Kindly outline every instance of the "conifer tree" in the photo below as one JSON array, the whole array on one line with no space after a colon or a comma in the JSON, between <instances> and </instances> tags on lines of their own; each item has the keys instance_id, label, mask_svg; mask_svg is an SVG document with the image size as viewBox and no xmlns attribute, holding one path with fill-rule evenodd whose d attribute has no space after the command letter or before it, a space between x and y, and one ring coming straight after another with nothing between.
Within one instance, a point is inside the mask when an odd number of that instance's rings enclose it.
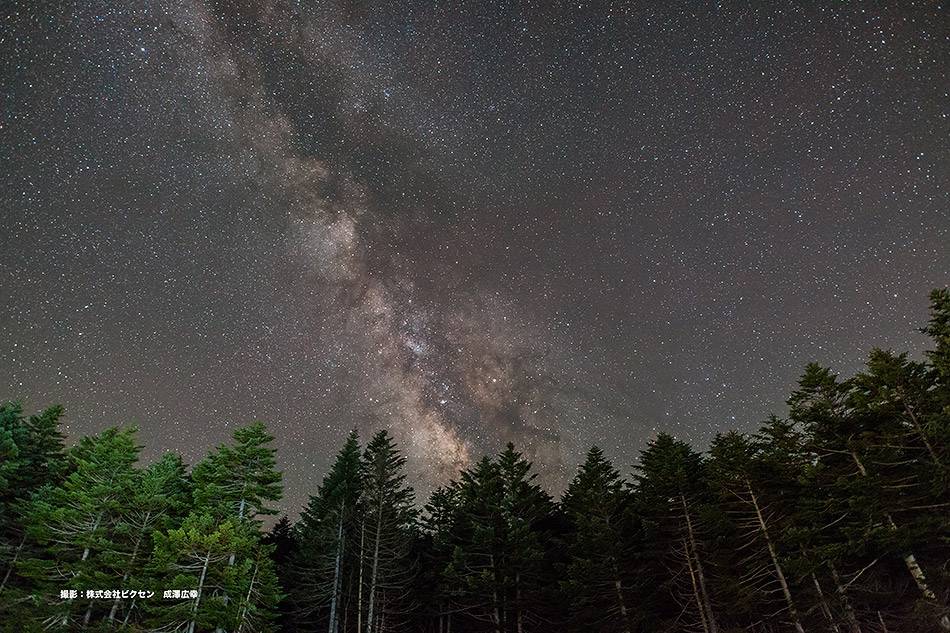
<instances>
[{"instance_id":1,"label":"conifer tree","mask_svg":"<svg viewBox=\"0 0 950 633\"><path fill-rule=\"evenodd\" d=\"M434 541L442 551L452 550L442 572L442 595L447 598L445 606L448 612L457 612L477 621L487 622L493 631L520 633L539 626L541 612L550 608L544 589L544 577L551 573L551 567L545 559L543 523L549 519L553 509L550 498L538 485L530 463L510 443L496 461L486 457L470 469L461 473L459 483L444 490L441 504L457 502L455 512L435 504L432 509L441 512L453 523L447 528L437 532Z\"/></svg>"},{"instance_id":2,"label":"conifer tree","mask_svg":"<svg viewBox=\"0 0 950 633\"><path fill-rule=\"evenodd\" d=\"M428 592L434 598L424 603L428 608L425 614L436 620L436 630L440 633L451 632L454 618L453 588L446 578L446 571L451 561L456 540L455 531L460 522L458 515L461 505L460 497L461 491L458 481L453 480L446 485L435 490L431 495L425 507L421 523L424 532L428 540L428 546L423 555L423 563L419 581L428 587Z\"/></svg>"},{"instance_id":3,"label":"conifer tree","mask_svg":"<svg viewBox=\"0 0 950 633\"><path fill-rule=\"evenodd\" d=\"M412 606L406 594L411 585L414 570L409 557L413 526L415 521L414 492L405 482L406 477L404 470L405 459L398 450L391 436L384 430L375 434L365 449L362 459L362 501L361 534L358 561L359 568L358 593L357 621L365 633L383 633L393 621L405 616ZM366 609L364 620L362 609L364 589Z\"/></svg>"},{"instance_id":4,"label":"conifer tree","mask_svg":"<svg viewBox=\"0 0 950 633\"><path fill-rule=\"evenodd\" d=\"M500 633L506 627L506 577L503 564L503 543L505 528L500 509L500 502L503 492L498 465L486 455L473 467L461 473L457 492L453 495L458 504L452 525L445 532L443 547L451 549L451 557L442 573L445 593L452 598L447 611L463 614L476 620L490 623L493 633Z\"/></svg>"},{"instance_id":5,"label":"conifer tree","mask_svg":"<svg viewBox=\"0 0 950 633\"><path fill-rule=\"evenodd\" d=\"M154 579L147 572L146 567L153 548L152 534L178 525L190 506L190 491L183 462L180 456L167 452L163 457L143 471L136 471L128 496L123 499L115 521L113 542L115 549L104 553L100 560L103 570L108 569L112 577L118 579L112 586L127 588L133 585L138 589L154 586ZM129 625L136 605L134 600L124 601L117 595L104 619L110 626Z\"/></svg>"},{"instance_id":6,"label":"conifer tree","mask_svg":"<svg viewBox=\"0 0 950 633\"><path fill-rule=\"evenodd\" d=\"M257 516L276 514L269 504L278 501L281 496L281 475L276 469L275 450L269 444L275 439L267 431L263 423L258 422L234 431L232 445L222 445L194 468L192 475L195 485L195 503L199 506L211 509L214 515L222 518L233 517L239 522L258 522Z\"/></svg>"},{"instance_id":7,"label":"conifer tree","mask_svg":"<svg viewBox=\"0 0 950 633\"><path fill-rule=\"evenodd\" d=\"M940 610L940 604L927 573L918 558L915 543L919 544L912 515L905 514L908 499L918 498L920 481L914 467L909 474L900 466L918 462L916 457L908 461L898 440L907 433L903 421L878 407L874 398L868 399L866 390L869 378L867 374L850 381L841 382L827 369L813 364L808 366L789 402L791 417L802 424L817 458L812 484L813 496L809 521L815 555L826 564L851 630L856 631L862 628L848 592L861 578L865 585L893 577L899 572L887 570L888 559L893 553L902 561L906 579L913 582L918 596L933 610ZM936 618L941 628L950 627L950 620L937 613ZM886 593L896 596L903 588L892 585ZM883 359L875 353L871 364Z\"/></svg>"},{"instance_id":8,"label":"conifer tree","mask_svg":"<svg viewBox=\"0 0 950 633\"><path fill-rule=\"evenodd\" d=\"M802 618L793 595L792 579L788 575L780 536L786 526L786 515L773 501L772 486L782 484L777 480L781 475L776 463L759 454L754 443L743 434L732 431L717 435L711 446L707 471L712 484L718 492L721 504L730 510L737 529L736 551L743 551L741 560L731 561L733 569L741 569L740 584L744 591L754 593L753 600L761 607L768 606L776 587L782 603L779 609L771 608L766 612L779 621L787 620L798 633L804 633Z\"/></svg>"},{"instance_id":9,"label":"conifer tree","mask_svg":"<svg viewBox=\"0 0 950 633\"><path fill-rule=\"evenodd\" d=\"M928 324L922 329L923 333L927 334L933 339L934 349L929 350L926 354L931 366L940 378L939 383L942 387L942 395L946 398L950 398L950 394L946 391L950 386L950 288L945 287L932 290L929 296L930 302L930 318ZM950 400L944 399L944 404L950 404ZM942 436L945 444L947 438Z\"/></svg>"},{"instance_id":10,"label":"conifer tree","mask_svg":"<svg viewBox=\"0 0 950 633\"><path fill-rule=\"evenodd\" d=\"M292 572L295 583L294 593L291 597L299 622L315 625L318 615L325 619L329 633L338 633L343 616L344 591L357 571L355 557L357 544L355 539L362 510L360 505L362 489L361 474L361 453L357 435L354 431L347 439L318 490L316 495L312 496L298 523L299 546Z\"/></svg>"},{"instance_id":11,"label":"conifer tree","mask_svg":"<svg viewBox=\"0 0 950 633\"><path fill-rule=\"evenodd\" d=\"M678 608L670 609L665 618L677 620L681 613L692 613L695 621L687 622L686 626L699 626L704 633L719 633L718 617L711 598L712 593L706 568L704 535L699 520L702 504L700 500L705 495L703 458L687 444L661 432L642 454L635 478L639 509L652 529L646 538L654 540L655 558L653 572L659 576L662 568L673 568L674 572L663 584L670 589Z\"/></svg>"},{"instance_id":12,"label":"conifer tree","mask_svg":"<svg viewBox=\"0 0 950 633\"><path fill-rule=\"evenodd\" d=\"M290 631L303 630L303 627L299 626L295 615L291 613L293 609L293 601L290 592L296 590L298 580L293 575L292 571L299 557L300 549L298 531L285 514L262 539L262 543L270 549L278 586L282 592L282 597L277 609L276 625L278 630Z\"/></svg>"},{"instance_id":13,"label":"conifer tree","mask_svg":"<svg viewBox=\"0 0 950 633\"><path fill-rule=\"evenodd\" d=\"M241 607L230 599L229 586L242 586L246 581L245 575L253 572L244 559L256 560L261 537L261 521L259 517L277 513L268 505L279 500L282 492L281 475L276 469L275 449L270 444L274 438L267 431L263 423L258 422L234 431L232 445L222 445L194 468L192 474L194 496L193 513L194 522L209 516L217 526L232 523L234 534L231 540L242 547L230 553L224 564L229 569L221 572L229 581L216 584L213 588L215 599L219 598L223 608L218 617L217 633L233 630ZM214 567L219 564L216 556L206 560ZM206 599L206 604L213 602Z\"/></svg>"},{"instance_id":14,"label":"conifer tree","mask_svg":"<svg viewBox=\"0 0 950 633\"><path fill-rule=\"evenodd\" d=\"M230 584L229 593L235 597L236 617L232 628L237 633L263 633L275 630L275 623L277 619L277 607L284 596L279 587L273 557L274 546L257 544L254 548L253 552L238 565L229 569Z\"/></svg>"},{"instance_id":15,"label":"conifer tree","mask_svg":"<svg viewBox=\"0 0 950 633\"><path fill-rule=\"evenodd\" d=\"M502 489L502 497L500 506L505 532L506 551L504 556L511 593L511 617L516 633L524 633L527 625L539 623L538 611L544 606L541 591L545 572L544 549L541 541L544 536L539 528L540 523L553 511L551 497L536 483L537 473L532 471L532 464L517 451L512 443L508 444L497 460Z\"/></svg>"},{"instance_id":16,"label":"conifer tree","mask_svg":"<svg viewBox=\"0 0 950 633\"><path fill-rule=\"evenodd\" d=\"M86 601L78 608L69 601L52 599L64 587L79 589L111 586L111 579L104 561L119 549L115 524L123 509L123 501L128 498L136 477L134 467L140 448L134 441L135 428L111 428L94 437L84 438L69 452L74 470L60 486L49 488L34 497L25 516L30 537L46 549L44 555L24 562L25 572L37 582L38 595L48 600L44 623L48 628L67 628L72 622L88 627L97 605L93 600Z\"/></svg>"},{"instance_id":17,"label":"conifer tree","mask_svg":"<svg viewBox=\"0 0 950 633\"><path fill-rule=\"evenodd\" d=\"M58 428L59 419L63 416L63 408L59 406L50 407L37 415L25 417L20 402L8 402L0 405L0 527L12 520L10 505L18 499L28 498L31 493L48 483L56 483L65 472L65 457L62 434Z\"/></svg>"},{"instance_id":18,"label":"conifer tree","mask_svg":"<svg viewBox=\"0 0 950 633\"><path fill-rule=\"evenodd\" d=\"M174 590L186 590L186 596L174 602L163 601L155 606L149 606L148 629L182 631L187 633L234 626L238 619L240 603L225 600L228 590L234 590L245 578L243 562L247 559L256 560L258 544L253 534L233 518L220 521L208 513L193 512L184 521L181 527L155 533L151 568L154 575L162 579L162 586ZM237 555L241 564L236 573L227 562L233 555ZM187 592L193 592L192 598Z\"/></svg>"},{"instance_id":19,"label":"conifer tree","mask_svg":"<svg viewBox=\"0 0 950 633\"><path fill-rule=\"evenodd\" d=\"M43 559L44 553L39 545L28 538L26 515L34 498L47 488L60 483L67 470L62 436L57 426L63 410L58 406L50 407L37 415L25 417L20 403L10 402L0 405L0 622L24 622L32 618L40 608L41 594L36 591L32 581L24 575L25 563L30 560Z\"/></svg>"},{"instance_id":20,"label":"conifer tree","mask_svg":"<svg viewBox=\"0 0 950 633\"><path fill-rule=\"evenodd\" d=\"M634 603L630 594L632 557L630 550L633 537L630 525L631 496L619 474L599 448L592 447L564 495L561 504L573 527L569 542L570 562L567 571L567 579L563 584L566 595L572 604L572 615L578 630L594 630L631 632L637 617L630 611Z\"/></svg>"}]
</instances>

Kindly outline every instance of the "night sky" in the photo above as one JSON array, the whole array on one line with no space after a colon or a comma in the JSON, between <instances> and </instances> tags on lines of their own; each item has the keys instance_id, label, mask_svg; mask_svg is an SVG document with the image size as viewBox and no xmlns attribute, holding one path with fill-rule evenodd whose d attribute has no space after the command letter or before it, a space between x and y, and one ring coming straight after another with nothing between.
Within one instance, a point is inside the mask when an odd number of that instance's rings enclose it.
<instances>
[{"instance_id":1,"label":"night sky","mask_svg":"<svg viewBox=\"0 0 950 633\"><path fill-rule=\"evenodd\" d=\"M704 446L718 430L752 429L771 412L779 413L805 363L815 360L853 373L873 345L922 353L927 291L950 280L950 14L939 2L902 3L885 11L864 3L404 2L84 2L68 4L3 2L0 42L3 96L0 135L0 398L22 398L30 411L61 401L71 438L116 424L137 423L147 459L174 449L192 463L239 426L261 418L274 432L287 487L283 509L294 513L314 489L349 429L391 428L410 461L411 481L423 495L468 463L512 440L536 462L549 489L559 491L589 445L596 442L625 470L659 430Z\"/></svg>"}]
</instances>

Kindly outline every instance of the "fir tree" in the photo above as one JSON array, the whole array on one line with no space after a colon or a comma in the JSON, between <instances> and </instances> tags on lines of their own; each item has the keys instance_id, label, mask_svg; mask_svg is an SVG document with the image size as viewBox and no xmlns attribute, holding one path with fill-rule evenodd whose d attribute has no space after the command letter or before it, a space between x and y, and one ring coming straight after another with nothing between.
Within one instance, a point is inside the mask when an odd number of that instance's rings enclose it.
<instances>
[{"instance_id":1,"label":"fir tree","mask_svg":"<svg viewBox=\"0 0 950 633\"><path fill-rule=\"evenodd\" d=\"M186 597L176 602L163 601L159 606L149 606L148 628L158 630L175 630L190 633L212 629L233 627L238 620L240 603L226 600L226 596L246 579L246 570L243 564L246 559L256 560L259 545L253 535L233 517L220 521L211 514L194 512L184 520L181 527L154 533L154 549L151 561L151 572L162 580L162 586L176 590L194 591L194 598ZM240 565L236 572L228 562L232 555L240 555Z\"/></svg>"},{"instance_id":2,"label":"fir tree","mask_svg":"<svg viewBox=\"0 0 950 633\"><path fill-rule=\"evenodd\" d=\"M469 618L489 623L494 632L513 631L520 633L539 623L541 610L549 606L544 594L543 579L552 571L545 559L542 526L553 510L549 496L537 485L530 463L510 444L495 462L486 457L473 468L461 473L460 482L444 492L446 502L455 499L459 505L449 518L453 523L434 538L442 550L451 549L451 555L442 572L443 595L449 597L448 610L463 613Z\"/></svg>"},{"instance_id":3,"label":"fir tree","mask_svg":"<svg viewBox=\"0 0 950 633\"><path fill-rule=\"evenodd\" d=\"M195 502L197 506L209 508L215 516L222 518L234 517L238 522L257 522L257 516L276 514L269 504L281 500L281 475L276 469L275 451L270 445L274 438L267 431L263 423L258 422L234 431L232 445L222 445L194 468L192 475L195 485Z\"/></svg>"},{"instance_id":4,"label":"fir tree","mask_svg":"<svg viewBox=\"0 0 950 633\"><path fill-rule=\"evenodd\" d=\"M744 592L754 592L753 600L757 607L771 607L766 612L777 621L788 620L798 633L804 633L801 614L793 596L792 580L789 576L780 537L785 527L785 513L773 500L772 487L782 483L777 480L780 473L773 472L774 462L770 459L762 459L752 441L743 434L734 431L717 435L711 446L708 467L709 479L719 494L720 503L730 510L737 529L736 550L744 553L739 561L731 561L731 568L744 570L738 583ZM768 604L776 586L782 603L779 608ZM782 495L774 495L777 501Z\"/></svg>"},{"instance_id":5,"label":"fir tree","mask_svg":"<svg viewBox=\"0 0 950 633\"><path fill-rule=\"evenodd\" d=\"M414 570L409 557L413 526L415 521L414 492L405 482L404 466L405 461L388 432L380 431L369 441L362 458L362 497L361 537L358 558L359 577L365 580L358 582L358 605L357 621L365 633L382 633L393 620L404 616L412 606L405 594L412 581ZM365 621L362 610L364 586L366 610Z\"/></svg>"},{"instance_id":6,"label":"fir tree","mask_svg":"<svg viewBox=\"0 0 950 633\"><path fill-rule=\"evenodd\" d=\"M237 429L233 435L233 444L221 446L195 467L192 473L194 484L194 505L199 512L206 513L220 521L233 520L241 535L257 543L260 538L260 516L277 513L268 504L279 500L282 494L281 475L276 469L275 449L269 445L275 439L267 431L263 423L259 422ZM238 561L236 550L228 557L227 566L233 568ZM226 587L222 587L222 601L227 606L230 600ZM216 633L223 633L226 629L219 624Z\"/></svg>"},{"instance_id":7,"label":"fir tree","mask_svg":"<svg viewBox=\"0 0 950 633\"><path fill-rule=\"evenodd\" d=\"M357 435L354 431L347 439L318 490L316 495L312 496L298 523L299 534L297 556L292 572L295 584L292 600L300 623L314 625L321 616L326 618L327 630L331 633L339 632L343 614L344 588L352 585L352 579L357 571L355 557L357 545L355 539L362 510L360 504L362 491L361 454Z\"/></svg>"},{"instance_id":8,"label":"fir tree","mask_svg":"<svg viewBox=\"0 0 950 633\"><path fill-rule=\"evenodd\" d=\"M687 444L662 432L641 455L635 479L639 508L652 530L647 537L655 542L653 573L660 577L663 566L674 570L663 584L669 588L678 608L673 608L665 618L679 618L679 613L692 613L695 620L688 626L698 626L706 633L719 632L718 617L711 598L712 593L706 568L704 535L699 519L702 512L702 499L706 493L702 457Z\"/></svg>"},{"instance_id":9,"label":"fir tree","mask_svg":"<svg viewBox=\"0 0 950 633\"><path fill-rule=\"evenodd\" d=\"M950 396L945 390L950 386L950 288L933 289L930 294L930 318L928 324L922 329L923 333L927 334L933 339L934 349L927 351L927 357L933 370L940 376L940 383L943 388L943 395L946 397Z\"/></svg>"},{"instance_id":10,"label":"fir tree","mask_svg":"<svg viewBox=\"0 0 950 633\"><path fill-rule=\"evenodd\" d=\"M570 562L567 571L567 580L563 583L566 596L572 603L572 615L578 630L594 630L631 632L637 617L630 611L634 602L630 594L633 534L630 525L631 496L618 472L597 447L592 447L566 492L561 503L573 527L569 542Z\"/></svg>"},{"instance_id":11,"label":"fir tree","mask_svg":"<svg viewBox=\"0 0 950 633\"><path fill-rule=\"evenodd\" d=\"M28 545L23 515L33 495L44 486L58 484L67 471L62 435L57 427L64 410L58 406L50 407L37 416L24 417L20 403L11 402L0 405L0 571L0 608L11 599L3 596L3 592L19 581L14 575L17 562L30 554L23 551Z\"/></svg>"},{"instance_id":12,"label":"fir tree","mask_svg":"<svg viewBox=\"0 0 950 633\"><path fill-rule=\"evenodd\" d=\"M49 601L64 587L80 589L112 586L105 561L119 550L115 525L123 510L123 502L130 495L136 476L134 468L140 448L134 441L134 428L121 429L111 428L92 438L83 438L70 454L74 470L60 486L48 489L34 497L25 516L30 537L45 548L45 556L24 561L25 572L36 581L39 594ZM44 612L46 628L67 628L73 621L87 627L98 604L89 600L77 611L71 601L50 602Z\"/></svg>"},{"instance_id":13,"label":"fir tree","mask_svg":"<svg viewBox=\"0 0 950 633\"><path fill-rule=\"evenodd\" d=\"M101 556L101 565L108 570L113 578L119 579L115 586L126 588L133 584L137 590L154 586L154 580L147 571L146 567L153 548L152 537L153 533L177 526L190 504L190 492L184 465L180 456L169 453L143 471L136 472L128 495L123 500L114 525L114 549ZM113 599L108 614L103 616L110 626L127 625L132 619L132 613L136 606L134 599L126 602L118 596Z\"/></svg>"}]
</instances>

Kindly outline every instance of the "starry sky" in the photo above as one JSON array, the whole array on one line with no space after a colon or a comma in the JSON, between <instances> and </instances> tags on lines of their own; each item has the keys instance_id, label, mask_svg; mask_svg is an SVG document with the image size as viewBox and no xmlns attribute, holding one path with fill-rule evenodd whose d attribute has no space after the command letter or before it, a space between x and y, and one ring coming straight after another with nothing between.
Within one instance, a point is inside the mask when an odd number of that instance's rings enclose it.
<instances>
[{"instance_id":1,"label":"starry sky","mask_svg":"<svg viewBox=\"0 0 950 633\"><path fill-rule=\"evenodd\" d=\"M125 422L138 424L147 459L172 449L194 462L239 426L261 418L274 432L287 487L282 509L294 513L314 489L348 430L391 429L409 459L410 479L423 495L472 461L512 440L541 468L544 485L558 492L590 444L599 444L625 471L652 436L664 430L702 446L720 429L752 430L768 413L778 413L804 364L815 360L852 373L873 345L922 352L927 290L950 280L950 18L939 2L864 3L504 2L211 1L42 3L4 2L0 43L3 94L0 126L0 398L23 398L29 411L62 401L71 438Z\"/></svg>"}]
</instances>

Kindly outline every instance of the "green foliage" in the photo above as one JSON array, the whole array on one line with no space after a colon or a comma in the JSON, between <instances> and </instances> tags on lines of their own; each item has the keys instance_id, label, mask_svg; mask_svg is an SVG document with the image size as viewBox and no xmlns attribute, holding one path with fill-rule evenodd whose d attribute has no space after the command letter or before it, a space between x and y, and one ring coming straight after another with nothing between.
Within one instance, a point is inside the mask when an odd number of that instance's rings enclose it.
<instances>
[{"instance_id":1,"label":"green foliage","mask_svg":"<svg viewBox=\"0 0 950 633\"><path fill-rule=\"evenodd\" d=\"M233 444L221 446L193 469L195 505L206 508L217 518L235 517L240 521L255 521L259 515L271 515L277 513L267 504L279 501L281 496L281 475L276 469L275 450L269 445L274 439L261 422L234 431Z\"/></svg>"}]
</instances>

